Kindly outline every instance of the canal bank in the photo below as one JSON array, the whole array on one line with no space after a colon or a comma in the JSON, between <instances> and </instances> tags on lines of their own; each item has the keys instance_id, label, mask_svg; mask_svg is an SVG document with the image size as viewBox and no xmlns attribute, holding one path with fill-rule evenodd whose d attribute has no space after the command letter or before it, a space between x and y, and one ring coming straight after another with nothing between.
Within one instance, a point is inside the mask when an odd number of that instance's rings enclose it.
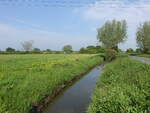
<instances>
[{"instance_id":1,"label":"canal bank","mask_svg":"<svg viewBox=\"0 0 150 113\"><path fill-rule=\"evenodd\" d=\"M44 111L43 113L85 113L89 104L90 103L92 94L94 91L96 83L96 81L102 71L103 65L99 66L98 66L93 69L88 73L84 76L69 87L66 89L53 100Z\"/></svg>"}]
</instances>

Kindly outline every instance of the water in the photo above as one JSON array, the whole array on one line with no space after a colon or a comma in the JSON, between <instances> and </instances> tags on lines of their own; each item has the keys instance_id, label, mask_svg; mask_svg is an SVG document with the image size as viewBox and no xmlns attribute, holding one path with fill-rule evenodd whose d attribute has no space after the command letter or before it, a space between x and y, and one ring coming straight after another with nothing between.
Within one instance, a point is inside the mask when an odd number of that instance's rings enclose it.
<instances>
[{"instance_id":1,"label":"water","mask_svg":"<svg viewBox=\"0 0 150 113\"><path fill-rule=\"evenodd\" d=\"M53 101L46 109L43 113L86 113L87 107L88 107L91 100L91 96L94 91L96 83L96 81L102 71L103 66L99 66L95 68L94 69L79 80L71 86L68 88L57 97L53 100Z\"/></svg>"}]
</instances>

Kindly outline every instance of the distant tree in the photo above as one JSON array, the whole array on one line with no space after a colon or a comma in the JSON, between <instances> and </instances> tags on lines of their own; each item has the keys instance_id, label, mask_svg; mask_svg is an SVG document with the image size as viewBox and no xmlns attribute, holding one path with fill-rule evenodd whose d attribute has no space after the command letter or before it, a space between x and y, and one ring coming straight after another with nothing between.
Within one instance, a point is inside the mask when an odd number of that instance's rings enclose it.
<instances>
[{"instance_id":1,"label":"distant tree","mask_svg":"<svg viewBox=\"0 0 150 113\"><path fill-rule=\"evenodd\" d=\"M101 46L97 46L95 47L97 51L97 53L104 53L105 51L105 49Z\"/></svg>"},{"instance_id":2,"label":"distant tree","mask_svg":"<svg viewBox=\"0 0 150 113\"><path fill-rule=\"evenodd\" d=\"M35 48L30 52L33 53L42 53L42 52L39 48Z\"/></svg>"},{"instance_id":3,"label":"distant tree","mask_svg":"<svg viewBox=\"0 0 150 113\"><path fill-rule=\"evenodd\" d=\"M95 46L87 46L87 49L95 49Z\"/></svg>"},{"instance_id":4,"label":"distant tree","mask_svg":"<svg viewBox=\"0 0 150 113\"><path fill-rule=\"evenodd\" d=\"M150 22L144 22L143 26L142 24L138 27L136 35L136 39L138 46L144 53L148 53L148 52L150 49Z\"/></svg>"},{"instance_id":5,"label":"distant tree","mask_svg":"<svg viewBox=\"0 0 150 113\"><path fill-rule=\"evenodd\" d=\"M25 41L21 43L22 46L25 51L31 51L33 48L33 41L31 40L29 41Z\"/></svg>"},{"instance_id":6,"label":"distant tree","mask_svg":"<svg viewBox=\"0 0 150 113\"><path fill-rule=\"evenodd\" d=\"M101 42L104 47L107 48L112 49L117 47L118 49L118 44L122 42L124 42L127 37L127 24L125 20L121 21L120 21L112 20L114 21L109 22L111 21L107 21L102 27L97 30L98 33L97 38L99 41L100 42Z\"/></svg>"},{"instance_id":7,"label":"distant tree","mask_svg":"<svg viewBox=\"0 0 150 113\"><path fill-rule=\"evenodd\" d=\"M72 47L71 45L65 45L62 50L66 53L70 53L73 52Z\"/></svg>"},{"instance_id":8,"label":"distant tree","mask_svg":"<svg viewBox=\"0 0 150 113\"><path fill-rule=\"evenodd\" d=\"M86 49L85 48L81 48L79 51L79 53L86 53Z\"/></svg>"},{"instance_id":9,"label":"distant tree","mask_svg":"<svg viewBox=\"0 0 150 113\"><path fill-rule=\"evenodd\" d=\"M50 54L54 53L55 52L50 49L47 49L43 51L43 53Z\"/></svg>"},{"instance_id":10,"label":"distant tree","mask_svg":"<svg viewBox=\"0 0 150 113\"><path fill-rule=\"evenodd\" d=\"M11 48L12 47L8 47L7 49L6 47L6 52L15 52L15 49Z\"/></svg>"},{"instance_id":11,"label":"distant tree","mask_svg":"<svg viewBox=\"0 0 150 113\"><path fill-rule=\"evenodd\" d=\"M128 53L133 53L135 51L131 48L130 48L125 51Z\"/></svg>"},{"instance_id":12,"label":"distant tree","mask_svg":"<svg viewBox=\"0 0 150 113\"><path fill-rule=\"evenodd\" d=\"M97 50L95 46L87 46L86 50L88 54L89 53L93 54L97 53Z\"/></svg>"},{"instance_id":13,"label":"distant tree","mask_svg":"<svg viewBox=\"0 0 150 113\"><path fill-rule=\"evenodd\" d=\"M33 51L38 52L42 51L38 48L34 48Z\"/></svg>"},{"instance_id":14,"label":"distant tree","mask_svg":"<svg viewBox=\"0 0 150 113\"><path fill-rule=\"evenodd\" d=\"M50 49L46 49L46 52L52 52L52 50Z\"/></svg>"},{"instance_id":15,"label":"distant tree","mask_svg":"<svg viewBox=\"0 0 150 113\"><path fill-rule=\"evenodd\" d=\"M100 46L88 46L85 48L81 48L79 52L80 53L86 53L93 54L100 53L104 53L105 50L103 50L105 49Z\"/></svg>"}]
</instances>

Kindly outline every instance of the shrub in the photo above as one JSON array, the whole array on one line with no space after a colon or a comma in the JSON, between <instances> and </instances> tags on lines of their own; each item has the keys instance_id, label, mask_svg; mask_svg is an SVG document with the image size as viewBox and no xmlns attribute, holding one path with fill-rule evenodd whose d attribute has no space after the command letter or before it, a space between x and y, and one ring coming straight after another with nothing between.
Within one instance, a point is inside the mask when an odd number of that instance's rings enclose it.
<instances>
[{"instance_id":1,"label":"shrub","mask_svg":"<svg viewBox=\"0 0 150 113\"><path fill-rule=\"evenodd\" d=\"M107 49L105 55L105 60L107 61L111 61L115 59L117 54L117 52L115 50L111 49Z\"/></svg>"},{"instance_id":2,"label":"shrub","mask_svg":"<svg viewBox=\"0 0 150 113\"><path fill-rule=\"evenodd\" d=\"M102 73L101 77L97 83L96 91L95 92L92 99L92 103L88 109L88 113L150 113L150 76L149 78L150 72L150 65L146 64L133 60L129 58L118 58L117 60L107 65L106 66L103 73Z\"/></svg>"}]
</instances>

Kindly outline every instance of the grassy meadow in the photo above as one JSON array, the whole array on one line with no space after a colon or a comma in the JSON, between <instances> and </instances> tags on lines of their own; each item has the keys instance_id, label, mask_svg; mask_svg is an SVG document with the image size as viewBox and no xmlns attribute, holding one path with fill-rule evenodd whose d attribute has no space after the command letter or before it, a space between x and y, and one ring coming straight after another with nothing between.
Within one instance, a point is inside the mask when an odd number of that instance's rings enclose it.
<instances>
[{"instance_id":1,"label":"grassy meadow","mask_svg":"<svg viewBox=\"0 0 150 113\"><path fill-rule=\"evenodd\" d=\"M125 58L119 58L111 63L107 64L104 69L104 71L97 82L97 86L95 90L95 92L92 98L92 102L90 106L89 105L88 113L150 113L150 66L149 64L145 64L127 57Z\"/></svg>"},{"instance_id":2,"label":"grassy meadow","mask_svg":"<svg viewBox=\"0 0 150 113\"><path fill-rule=\"evenodd\" d=\"M32 105L36 103L42 99L46 95L52 94L57 88L57 87L70 80L81 73L82 72L93 66L99 62L103 61L101 60L103 59L98 56L94 55L79 55L81 54L75 55L60 55L44 55L40 54L42 55L0 55L0 113L26 113L31 109Z\"/></svg>"}]
</instances>

